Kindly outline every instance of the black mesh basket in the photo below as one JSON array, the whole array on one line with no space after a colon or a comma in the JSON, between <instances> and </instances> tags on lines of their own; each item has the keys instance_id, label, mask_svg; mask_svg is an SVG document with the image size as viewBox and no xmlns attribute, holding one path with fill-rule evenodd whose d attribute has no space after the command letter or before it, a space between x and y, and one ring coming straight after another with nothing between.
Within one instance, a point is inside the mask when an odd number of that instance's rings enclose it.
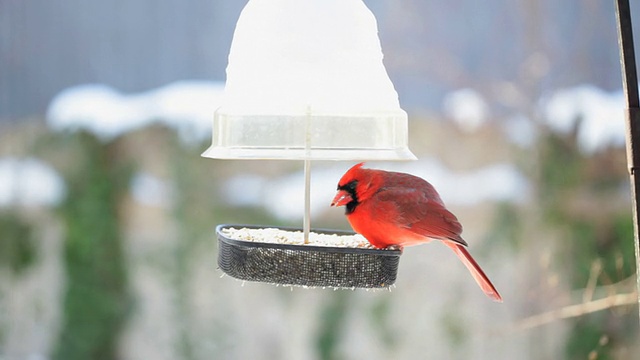
<instances>
[{"instance_id":1,"label":"black mesh basket","mask_svg":"<svg viewBox=\"0 0 640 360\"><path fill-rule=\"evenodd\" d=\"M243 228L256 229L264 227L240 225L219 225L216 229L219 247L218 262L220 269L232 277L243 280L310 287L354 288L386 288L395 283L401 250L350 248L256 242L230 239L221 232L226 228ZM316 233L347 235L353 235L353 232L326 230L311 230ZM300 229L280 228L289 231L301 231Z\"/></svg>"}]
</instances>

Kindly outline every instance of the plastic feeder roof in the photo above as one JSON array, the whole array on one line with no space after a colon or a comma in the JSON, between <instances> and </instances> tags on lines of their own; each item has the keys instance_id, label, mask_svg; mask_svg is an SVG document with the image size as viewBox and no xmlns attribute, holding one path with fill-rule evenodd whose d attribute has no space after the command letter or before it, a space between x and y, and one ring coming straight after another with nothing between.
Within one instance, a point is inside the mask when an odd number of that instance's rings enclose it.
<instances>
[{"instance_id":1,"label":"plastic feeder roof","mask_svg":"<svg viewBox=\"0 0 640 360\"><path fill-rule=\"evenodd\" d=\"M230 51L223 105L214 113L212 146L203 153L204 157L234 159L394 160L416 159L408 148L407 113L400 108L397 94L382 62L383 56L377 33L377 24L373 15L361 0L249 0L238 20Z\"/></svg>"}]
</instances>

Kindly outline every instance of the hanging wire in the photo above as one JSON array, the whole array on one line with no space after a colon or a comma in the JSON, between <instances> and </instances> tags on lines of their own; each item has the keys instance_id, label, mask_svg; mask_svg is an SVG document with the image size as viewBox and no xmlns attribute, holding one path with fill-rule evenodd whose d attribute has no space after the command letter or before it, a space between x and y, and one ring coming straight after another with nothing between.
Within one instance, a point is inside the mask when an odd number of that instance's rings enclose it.
<instances>
[{"instance_id":1,"label":"hanging wire","mask_svg":"<svg viewBox=\"0 0 640 360\"><path fill-rule=\"evenodd\" d=\"M627 160L629 169L632 193L636 268L636 276L638 293L640 294L640 238L639 234L640 228L640 205L638 198L640 191L640 116L638 89L638 82L634 49L630 6L628 0L616 0L616 18L618 26L618 40L622 73L622 83L626 103L625 116L626 130Z\"/></svg>"}]
</instances>

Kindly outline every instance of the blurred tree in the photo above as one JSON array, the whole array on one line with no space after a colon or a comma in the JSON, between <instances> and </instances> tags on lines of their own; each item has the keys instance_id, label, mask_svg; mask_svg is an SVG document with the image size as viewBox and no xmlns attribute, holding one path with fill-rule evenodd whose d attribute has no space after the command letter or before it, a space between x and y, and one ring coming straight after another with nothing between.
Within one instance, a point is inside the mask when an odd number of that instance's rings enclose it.
<instances>
[{"instance_id":1,"label":"blurred tree","mask_svg":"<svg viewBox=\"0 0 640 360\"><path fill-rule=\"evenodd\" d=\"M320 315L322 320L319 331L316 337L316 345L318 353L320 359L340 359L345 357L340 354L340 340L344 331L346 320L346 316L348 312L348 301L351 295L347 290L335 291L332 297L328 297L329 302L322 310Z\"/></svg>"},{"instance_id":2,"label":"blurred tree","mask_svg":"<svg viewBox=\"0 0 640 360\"><path fill-rule=\"evenodd\" d=\"M392 308L392 297L388 292L378 298L369 311L369 315L372 327L376 330L380 342L390 349L395 347L399 340L397 332L392 326L393 321L391 313Z\"/></svg>"},{"instance_id":3,"label":"blurred tree","mask_svg":"<svg viewBox=\"0 0 640 360\"><path fill-rule=\"evenodd\" d=\"M65 262L67 277L67 288L64 300L64 310L60 335L53 358L66 360L81 359L116 359L120 332L124 324L130 303L130 299L119 218L118 203L128 185L129 170L118 162L118 142L113 142L103 145L92 134L78 133L70 139L79 154L78 161L65 177L69 189L67 198L62 208L62 214L66 223Z\"/></svg>"},{"instance_id":4,"label":"blurred tree","mask_svg":"<svg viewBox=\"0 0 640 360\"><path fill-rule=\"evenodd\" d=\"M560 230L564 240L558 245L557 264L573 289L585 289L591 280L594 285L606 286L620 282L635 275L634 237L631 214L627 204L615 201L628 182L622 149L610 149L598 154L587 156L578 149L575 131L565 135L547 131L540 140L539 153L539 171L537 181L537 196L542 214L548 226ZM626 316L617 311L610 310L591 314L572 320L572 328L566 347L568 359L607 359L616 358L615 354L632 345L635 338L629 334L638 333L638 322L636 316ZM595 264L602 267L600 271L593 271Z\"/></svg>"},{"instance_id":5,"label":"blurred tree","mask_svg":"<svg viewBox=\"0 0 640 360\"><path fill-rule=\"evenodd\" d=\"M10 211L2 211L0 214L0 234L3 234L0 238L0 268L9 268L14 274L20 274L33 264L36 257L36 250L34 240L32 227L23 219L14 212Z\"/></svg>"}]
</instances>

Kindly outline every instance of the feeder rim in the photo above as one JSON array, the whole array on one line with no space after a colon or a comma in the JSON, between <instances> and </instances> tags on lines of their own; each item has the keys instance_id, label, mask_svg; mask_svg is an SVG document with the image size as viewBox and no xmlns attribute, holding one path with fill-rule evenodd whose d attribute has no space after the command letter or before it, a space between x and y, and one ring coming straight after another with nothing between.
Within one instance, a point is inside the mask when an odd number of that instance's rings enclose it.
<instances>
[{"instance_id":1,"label":"feeder rim","mask_svg":"<svg viewBox=\"0 0 640 360\"><path fill-rule=\"evenodd\" d=\"M221 224L216 227L216 231L219 235L219 240L231 245L249 248L267 248L283 250L308 251L314 251L328 253L359 254L366 254L382 256L398 256L402 255L403 250L399 249L368 249L348 247L327 246L286 244L278 243L268 243L256 241L249 241L233 239L222 233L222 229L227 228L235 228L260 229L275 228L281 230L301 233L302 229L293 227L284 227L269 225L264 226L260 225L230 224ZM343 235L355 235L356 233L351 231L331 229L311 229L312 232L328 234Z\"/></svg>"}]
</instances>

